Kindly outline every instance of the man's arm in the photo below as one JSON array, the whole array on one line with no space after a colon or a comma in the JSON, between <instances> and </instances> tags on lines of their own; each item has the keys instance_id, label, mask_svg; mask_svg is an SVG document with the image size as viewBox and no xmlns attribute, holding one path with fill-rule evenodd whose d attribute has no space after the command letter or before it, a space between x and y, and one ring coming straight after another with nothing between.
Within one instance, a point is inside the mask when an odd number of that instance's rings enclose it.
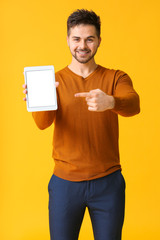
<instances>
[{"instance_id":1,"label":"man's arm","mask_svg":"<svg viewBox=\"0 0 160 240\"><path fill-rule=\"evenodd\" d=\"M139 113L140 112L139 97L138 95L133 88L133 85L131 80L127 74L121 71L116 71L115 78L115 82L114 87L113 96L107 94L101 90L99 89L92 90L89 92L77 93L76 92L75 97L85 97L87 105L88 105L88 110L91 111L102 112L107 110L111 110L121 115L126 117L128 116L132 116Z\"/></svg>"},{"instance_id":2,"label":"man's arm","mask_svg":"<svg viewBox=\"0 0 160 240\"><path fill-rule=\"evenodd\" d=\"M121 71L117 71L115 77L115 82L114 93L113 95L115 103L113 108L112 111L116 112L116 113L126 117L132 116L138 114L140 111L140 102L139 97L135 90L134 90L132 82L129 76L125 73Z\"/></svg>"},{"instance_id":3,"label":"man's arm","mask_svg":"<svg viewBox=\"0 0 160 240\"><path fill-rule=\"evenodd\" d=\"M32 112L32 115L36 124L38 128L42 130L48 128L53 122L56 114L56 110L54 111L46 111L36 112Z\"/></svg>"}]
</instances>

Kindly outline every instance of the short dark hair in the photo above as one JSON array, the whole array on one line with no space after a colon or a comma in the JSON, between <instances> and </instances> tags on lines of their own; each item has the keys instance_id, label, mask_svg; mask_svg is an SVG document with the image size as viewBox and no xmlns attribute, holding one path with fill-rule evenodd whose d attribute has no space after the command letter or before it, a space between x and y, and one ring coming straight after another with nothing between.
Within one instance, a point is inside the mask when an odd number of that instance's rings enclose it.
<instances>
[{"instance_id":1,"label":"short dark hair","mask_svg":"<svg viewBox=\"0 0 160 240\"><path fill-rule=\"evenodd\" d=\"M92 10L90 11L83 9L78 9L72 13L68 18L67 23L67 34L69 37L70 33L70 28L71 28L77 25L84 24L89 25L93 25L95 26L98 38L100 38L100 25L101 27L100 17L94 12Z\"/></svg>"}]
</instances>

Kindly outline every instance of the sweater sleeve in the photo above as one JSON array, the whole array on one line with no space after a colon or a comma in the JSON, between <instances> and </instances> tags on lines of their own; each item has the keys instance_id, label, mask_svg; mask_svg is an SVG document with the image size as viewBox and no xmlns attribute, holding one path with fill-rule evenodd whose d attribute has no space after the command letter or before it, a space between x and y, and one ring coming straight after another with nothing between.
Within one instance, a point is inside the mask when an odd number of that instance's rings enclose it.
<instances>
[{"instance_id":1,"label":"sweater sleeve","mask_svg":"<svg viewBox=\"0 0 160 240\"><path fill-rule=\"evenodd\" d=\"M139 97L135 90L134 90L132 82L130 78L127 74L122 71L118 70L115 74L115 81L114 92L113 96L115 100L115 105L113 109L111 110L114 111L116 113L126 117L133 116L139 113L140 111L140 102Z\"/></svg>"},{"instance_id":2,"label":"sweater sleeve","mask_svg":"<svg viewBox=\"0 0 160 240\"><path fill-rule=\"evenodd\" d=\"M36 124L38 128L42 130L50 126L53 122L55 118L56 112L57 111L42 111L40 112L32 112L32 115Z\"/></svg>"}]
</instances>

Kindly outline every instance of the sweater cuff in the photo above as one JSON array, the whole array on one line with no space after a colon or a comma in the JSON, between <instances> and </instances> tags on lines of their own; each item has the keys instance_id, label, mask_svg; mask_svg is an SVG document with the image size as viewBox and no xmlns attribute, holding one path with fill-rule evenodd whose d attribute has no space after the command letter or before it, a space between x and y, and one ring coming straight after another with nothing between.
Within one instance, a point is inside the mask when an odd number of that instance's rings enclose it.
<instances>
[{"instance_id":1,"label":"sweater cuff","mask_svg":"<svg viewBox=\"0 0 160 240\"><path fill-rule=\"evenodd\" d=\"M137 96L134 100L130 98L114 97L115 101L115 104L113 109L111 110L117 114L119 114L126 117L133 116L136 114L138 114L140 112L139 99L138 94Z\"/></svg>"},{"instance_id":2,"label":"sweater cuff","mask_svg":"<svg viewBox=\"0 0 160 240\"><path fill-rule=\"evenodd\" d=\"M115 111L119 111L123 110L123 100L119 97L114 97L115 105L114 103L114 108L111 110Z\"/></svg>"}]
</instances>

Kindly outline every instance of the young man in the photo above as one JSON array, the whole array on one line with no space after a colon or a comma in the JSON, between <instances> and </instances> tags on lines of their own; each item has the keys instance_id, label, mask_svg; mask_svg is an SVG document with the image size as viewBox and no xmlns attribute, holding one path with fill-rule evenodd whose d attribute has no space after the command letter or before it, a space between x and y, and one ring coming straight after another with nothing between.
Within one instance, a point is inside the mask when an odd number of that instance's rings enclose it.
<instances>
[{"instance_id":1,"label":"young man","mask_svg":"<svg viewBox=\"0 0 160 240\"><path fill-rule=\"evenodd\" d=\"M54 111L36 112L32 113L35 122L40 129L44 129L50 126L54 122L55 126L53 140L53 156L55 163L54 172L51 178L48 186L49 194L49 210L50 230L51 240L77 240L79 233L86 207L88 208L92 223L95 240L120 240L124 217L125 195L125 181L122 175L119 157L118 138L118 114L125 116L132 116L139 113L140 109L139 104L139 97L133 88L132 82L129 76L121 70L111 70L96 64L94 57L101 42L100 33L100 19L94 12L82 9L76 11L69 16L67 23L67 27L68 33L67 40L72 56L71 64L60 71L56 73L56 80L58 104L58 110ZM26 88L23 93L28 93Z\"/></svg>"}]
</instances>

